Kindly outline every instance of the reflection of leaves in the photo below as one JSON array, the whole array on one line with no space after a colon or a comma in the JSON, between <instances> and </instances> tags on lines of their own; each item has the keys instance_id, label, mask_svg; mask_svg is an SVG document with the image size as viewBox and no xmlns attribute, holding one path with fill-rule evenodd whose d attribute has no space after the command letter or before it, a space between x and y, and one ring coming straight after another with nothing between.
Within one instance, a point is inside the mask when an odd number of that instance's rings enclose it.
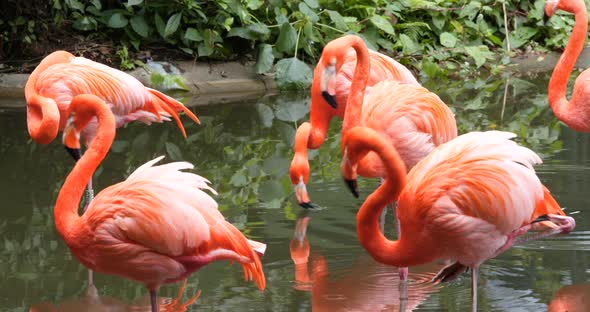
<instances>
[{"instance_id":1,"label":"reflection of leaves","mask_svg":"<svg viewBox=\"0 0 590 312\"><path fill-rule=\"evenodd\" d=\"M259 117L263 126L267 128L271 126L274 118L274 114L272 109L269 106L262 103L258 103L256 106L257 112L258 110Z\"/></svg>"},{"instance_id":2,"label":"reflection of leaves","mask_svg":"<svg viewBox=\"0 0 590 312\"><path fill-rule=\"evenodd\" d=\"M309 107L306 102L300 101L284 101L279 104L276 108L276 115L277 119L284 121L293 122L302 119L309 111Z\"/></svg>"},{"instance_id":3,"label":"reflection of leaves","mask_svg":"<svg viewBox=\"0 0 590 312\"><path fill-rule=\"evenodd\" d=\"M171 142L166 142L165 144L167 153L173 161L182 161L183 159L182 154L178 146L175 144Z\"/></svg>"}]
</instances>

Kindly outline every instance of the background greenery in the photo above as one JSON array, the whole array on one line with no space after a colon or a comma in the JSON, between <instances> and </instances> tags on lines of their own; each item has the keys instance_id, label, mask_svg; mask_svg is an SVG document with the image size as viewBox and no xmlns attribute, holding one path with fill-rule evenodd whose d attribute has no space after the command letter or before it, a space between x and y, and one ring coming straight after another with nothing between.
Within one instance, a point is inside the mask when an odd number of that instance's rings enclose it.
<instances>
[{"instance_id":1,"label":"background greenery","mask_svg":"<svg viewBox=\"0 0 590 312\"><path fill-rule=\"evenodd\" d=\"M124 70L136 66L130 54L155 47L165 46L199 60L255 59L257 72L262 73L274 70L283 86L306 86L312 77L308 64L315 64L325 43L346 33L360 34L371 48L393 56L401 62L425 72L430 76L477 69L483 66L493 70L496 65L509 62L507 40L512 51L540 50L561 48L565 45L573 22L573 16L556 16L547 27L542 22L544 0L522 1L483 0L479 1L455 0L307 0L231 0L209 1L181 0L95 0L85 1L79 0L25 1L10 0L0 3L0 58L17 57L24 54L43 55L61 43L67 46L72 33L85 42L107 42L116 49L113 57Z\"/></svg>"}]
</instances>

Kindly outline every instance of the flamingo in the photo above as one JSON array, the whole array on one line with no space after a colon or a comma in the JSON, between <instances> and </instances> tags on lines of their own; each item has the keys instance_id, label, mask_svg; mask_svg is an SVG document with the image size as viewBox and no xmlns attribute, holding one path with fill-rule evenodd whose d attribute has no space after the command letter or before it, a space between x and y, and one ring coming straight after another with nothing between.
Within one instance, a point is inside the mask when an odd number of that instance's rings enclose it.
<instances>
[{"instance_id":1,"label":"flamingo","mask_svg":"<svg viewBox=\"0 0 590 312\"><path fill-rule=\"evenodd\" d=\"M548 101L556 117L573 130L583 132L590 132L590 71L588 68L580 74L575 81L570 102L567 100L566 95L567 83L576 62L584 46L588 28L588 18L585 4L583 0L548 0L544 10L546 22L557 10L561 10L575 14L575 23L569 40L562 55L560 57L551 76L548 87Z\"/></svg>"},{"instance_id":2,"label":"flamingo","mask_svg":"<svg viewBox=\"0 0 590 312\"><path fill-rule=\"evenodd\" d=\"M170 97L158 91L146 87L131 75L99 63L80 57L76 57L67 51L55 51L43 59L30 76L25 87L25 94L27 105L27 118L28 130L33 140L41 144L48 144L57 136L58 130L64 130L63 143L67 151L76 161L80 159L81 154L77 132L65 130L66 120L66 113L73 98L81 94L94 94L108 103L116 118L116 126L120 127L134 120L138 120L147 124L169 120L169 116L175 120L182 133L186 138L186 133L177 112L183 111L195 122L200 123L197 117L181 103ZM94 118L81 133L84 143L88 146L96 134L97 122ZM87 202L83 209L84 212L94 196L91 178L87 187ZM88 284L93 285L93 276L90 270L88 276Z\"/></svg>"},{"instance_id":3,"label":"flamingo","mask_svg":"<svg viewBox=\"0 0 590 312\"><path fill-rule=\"evenodd\" d=\"M59 192L54 211L56 230L76 258L89 269L103 273L117 275L142 283L149 290L153 312L157 311L157 291L160 285L182 280L212 261L227 260L241 263L246 280L254 279L261 292L265 287L265 278L256 248L265 245L247 240L239 230L225 220L217 208L217 203L203 190L215 191L208 185L209 181L195 174L180 171L194 168L190 163L178 162L155 166L163 157L159 157L139 167L124 181L102 190L90 204L86 212L80 217L77 212L78 204L83 194L85 185L107 153L114 139L116 120L110 108L97 96L85 94L73 98L68 108L67 115L74 114L66 126L77 135L95 116L98 123L97 134L86 151L68 176Z\"/></svg>"},{"instance_id":4,"label":"flamingo","mask_svg":"<svg viewBox=\"0 0 590 312\"><path fill-rule=\"evenodd\" d=\"M437 95L418 85L404 84L392 79L382 81L374 85L365 98L365 91L368 79L367 71L365 66L357 66L353 81L350 90L342 127L342 136L352 127L360 125L370 127L382 134L399 152L405 164L406 168L410 169L420 160L429 154L435 147L456 137L457 133L456 121L452 112L448 107ZM324 48L322 61L329 62L324 66L330 66L335 60L334 54L344 49L352 42L353 46L359 55L358 59L365 59L368 50L361 38L355 36L338 38L332 41ZM375 154L369 153L359 161L358 173L363 176L384 178L386 171L384 165ZM310 202L305 187L300 178L296 193L301 200L308 200L308 205L313 206ZM407 268L401 267L400 272L400 279L405 280L407 276ZM296 151L307 152L304 144L295 144ZM303 135L310 130L310 126L304 124ZM350 188L355 198L359 196L354 187ZM383 230L384 214L381 218L381 229ZM292 183L295 177L291 174Z\"/></svg>"},{"instance_id":5,"label":"flamingo","mask_svg":"<svg viewBox=\"0 0 590 312\"><path fill-rule=\"evenodd\" d=\"M358 41L362 40L358 36L349 35L336 39L342 43L340 50L330 50L325 48L318 64L315 68L311 94L310 122L305 122L298 127L295 138L294 156L290 168L290 177L295 189L296 198L299 205L305 208L315 208L308 197L305 186L308 182L309 176L309 163L306 149L318 149L325 140L330 121L335 116L343 118L345 114L346 105L351 89L351 85L354 79L353 73L362 70L367 76L367 86L372 86L382 80L391 79L405 83L420 86L415 78L407 68L389 57L385 55L372 50L368 50L364 44L359 45Z\"/></svg>"},{"instance_id":6,"label":"flamingo","mask_svg":"<svg viewBox=\"0 0 590 312\"><path fill-rule=\"evenodd\" d=\"M435 276L434 281L443 282L454 279L468 267L472 270L472 302L473 312L477 310L477 284L478 268L483 261L496 256L510 247L538 221L552 222L554 226L535 238L570 232L575 226L575 219L566 216L536 175L532 166L541 162L540 158L532 151L510 140L515 134L496 131L467 133L439 146L423 159L406 175L406 167L399 153L381 134L367 127L357 127L348 131L343 141L346 152L341 167L345 180L352 182L356 179L356 168L358 163L367 153L375 152L386 166L387 172L384 183L365 200L357 215L357 235L362 246L379 262L399 267L423 264L438 259L449 259L456 262L444 268ZM397 214L401 230L398 241L389 241L379 230L378 219L384 206L398 198Z\"/></svg>"}]
</instances>

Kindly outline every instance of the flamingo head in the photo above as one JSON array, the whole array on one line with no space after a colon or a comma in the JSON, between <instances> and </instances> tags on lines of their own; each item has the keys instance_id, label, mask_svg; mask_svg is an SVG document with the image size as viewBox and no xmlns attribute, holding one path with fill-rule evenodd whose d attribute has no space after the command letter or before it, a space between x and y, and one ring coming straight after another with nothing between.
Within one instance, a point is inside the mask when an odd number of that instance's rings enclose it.
<instances>
[{"instance_id":1,"label":"flamingo head","mask_svg":"<svg viewBox=\"0 0 590 312\"><path fill-rule=\"evenodd\" d=\"M359 197L357 181L357 166L358 158L353 158L357 156L351 157L350 153L347 145L344 146L343 156L341 166L341 171L345 182L349 190L350 190L354 197L358 198Z\"/></svg>"},{"instance_id":2,"label":"flamingo head","mask_svg":"<svg viewBox=\"0 0 590 312\"><path fill-rule=\"evenodd\" d=\"M336 73L336 58L329 56L321 59L323 69L321 73L320 88L322 96L324 99L332 108L337 109L337 103L335 97ZM322 61L326 59L326 62Z\"/></svg>"},{"instance_id":3,"label":"flamingo head","mask_svg":"<svg viewBox=\"0 0 590 312\"><path fill-rule=\"evenodd\" d=\"M543 18L544 24L548 24L547 23L549 19L559 8L560 0L547 0L544 10L544 16Z\"/></svg>"},{"instance_id":4,"label":"flamingo head","mask_svg":"<svg viewBox=\"0 0 590 312\"><path fill-rule=\"evenodd\" d=\"M71 103L65 116L68 118L62 136L62 142L68 152L77 160L80 158L80 132L86 127L93 117L97 115L96 106L90 104L93 102L98 102L106 106L107 104L101 99L94 95L86 94L77 96Z\"/></svg>"}]
</instances>

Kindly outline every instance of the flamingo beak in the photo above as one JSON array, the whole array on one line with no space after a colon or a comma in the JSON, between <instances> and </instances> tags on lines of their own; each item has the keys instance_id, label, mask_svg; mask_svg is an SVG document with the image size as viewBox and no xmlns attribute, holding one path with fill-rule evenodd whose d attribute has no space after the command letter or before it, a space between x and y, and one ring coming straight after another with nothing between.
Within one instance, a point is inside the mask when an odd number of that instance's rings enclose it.
<instances>
[{"instance_id":1,"label":"flamingo beak","mask_svg":"<svg viewBox=\"0 0 590 312\"><path fill-rule=\"evenodd\" d=\"M67 121L66 125L64 129L62 139L62 143L67 151L72 157L76 162L81 158L81 151L79 142L80 136L79 132L76 129L73 122L73 118L74 117L70 116Z\"/></svg>"},{"instance_id":2,"label":"flamingo beak","mask_svg":"<svg viewBox=\"0 0 590 312\"><path fill-rule=\"evenodd\" d=\"M336 73L335 60L333 60L329 66L325 67L322 73L321 81L320 86L322 96L331 107L335 109L337 108L337 103L335 97L335 89Z\"/></svg>"},{"instance_id":3,"label":"flamingo beak","mask_svg":"<svg viewBox=\"0 0 590 312\"><path fill-rule=\"evenodd\" d=\"M311 202L308 196L305 183L304 183L302 177L299 182L295 187L295 193L298 204L303 208L308 209L315 209L319 208L319 207Z\"/></svg>"},{"instance_id":4,"label":"flamingo beak","mask_svg":"<svg viewBox=\"0 0 590 312\"><path fill-rule=\"evenodd\" d=\"M357 180L355 179L344 179L349 189L355 198L359 198Z\"/></svg>"}]
</instances>

